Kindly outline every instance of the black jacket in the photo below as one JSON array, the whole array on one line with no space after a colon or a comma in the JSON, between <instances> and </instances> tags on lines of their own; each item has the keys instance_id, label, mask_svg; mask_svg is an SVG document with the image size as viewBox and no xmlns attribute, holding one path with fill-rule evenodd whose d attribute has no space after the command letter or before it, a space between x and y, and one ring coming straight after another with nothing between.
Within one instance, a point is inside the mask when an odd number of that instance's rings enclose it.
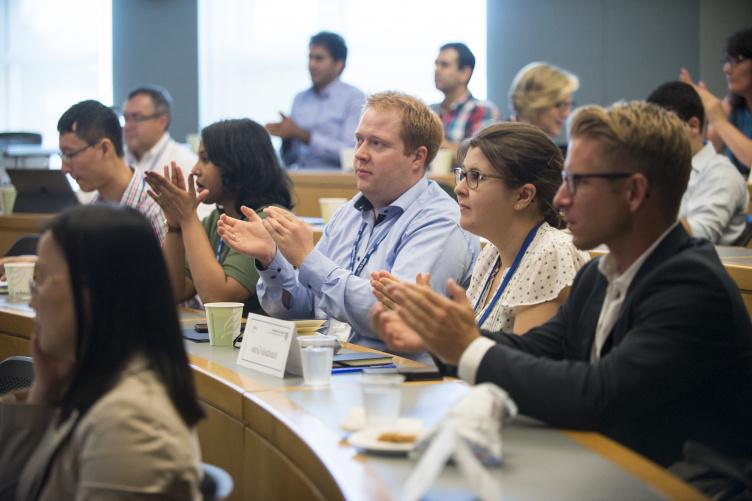
<instances>
[{"instance_id":1,"label":"black jacket","mask_svg":"<svg viewBox=\"0 0 752 501\"><path fill-rule=\"evenodd\" d=\"M683 442L691 439L721 449L752 457L752 325L738 290L709 242L689 237L682 227L676 226L645 261L630 286L617 321L602 350L600 360L590 364L590 352L607 285L594 260L579 271L572 287L570 297L551 320L521 336L503 333L483 333L498 343L483 356L475 382L494 382L507 391L523 413L559 427L599 431L665 466L679 459Z\"/></svg>"}]
</instances>

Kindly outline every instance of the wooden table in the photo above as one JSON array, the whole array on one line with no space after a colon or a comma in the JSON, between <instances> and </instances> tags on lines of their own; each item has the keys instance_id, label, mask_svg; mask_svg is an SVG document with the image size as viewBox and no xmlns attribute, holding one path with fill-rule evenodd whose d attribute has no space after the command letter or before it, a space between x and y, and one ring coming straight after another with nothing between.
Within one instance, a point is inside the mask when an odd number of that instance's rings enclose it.
<instances>
[{"instance_id":1,"label":"wooden table","mask_svg":"<svg viewBox=\"0 0 752 501\"><path fill-rule=\"evenodd\" d=\"M3 256L14 242L20 237L26 235L39 233L44 224L55 215L49 214L12 214L10 215L0 215L0 256Z\"/></svg>"},{"instance_id":2,"label":"wooden table","mask_svg":"<svg viewBox=\"0 0 752 501\"><path fill-rule=\"evenodd\" d=\"M307 169L287 171L293 183L295 204L294 211L298 216L320 217L319 198L342 198L351 199L358 191L356 185L356 178L354 172L338 170L330 170ZM435 176L431 175L430 178L450 187L454 187L455 179L453 175L443 175Z\"/></svg>"},{"instance_id":3,"label":"wooden table","mask_svg":"<svg viewBox=\"0 0 752 501\"><path fill-rule=\"evenodd\" d=\"M351 406L360 404L358 374L335 375L328 389L309 389L298 376L279 379L235 365L237 350L187 342L198 394L209 416L198 426L203 460L221 466L231 473L236 484L232 499L319 499L324 500L397 499L416 461L409 459L363 455L348 445L339 424ZM501 486L505 498L601 499L624 496L636 499L704 499L699 493L650 461L598 434L555 430L521 418L504 429L505 466L491 472ZM422 419L429 425L438 421L454 401L465 395L469 388L462 381L446 379L438 383L407 383L402 386L403 414ZM0 357L29 353L29 338L33 313L25 304L8 304L6 296L0 296ZM429 499L472 499L472 493L454 466L447 466L428 495ZM180 321L188 327L202 318L201 312L182 312Z\"/></svg>"}]
</instances>

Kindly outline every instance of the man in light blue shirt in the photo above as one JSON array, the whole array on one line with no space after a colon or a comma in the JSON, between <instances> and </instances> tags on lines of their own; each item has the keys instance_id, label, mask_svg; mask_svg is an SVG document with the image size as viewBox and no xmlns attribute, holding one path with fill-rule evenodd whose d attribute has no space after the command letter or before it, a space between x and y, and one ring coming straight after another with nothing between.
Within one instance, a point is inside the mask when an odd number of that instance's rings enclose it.
<instances>
[{"instance_id":1,"label":"man in light blue shirt","mask_svg":"<svg viewBox=\"0 0 752 501\"><path fill-rule=\"evenodd\" d=\"M281 122L266 124L269 134L283 138L281 156L287 166L295 165L302 168L314 167L340 167L340 149L354 147L353 133L358 123L365 96L358 88L342 82L339 78L345 66L347 54L347 48L342 36L329 32L321 32L310 38L309 51L309 69L313 86L295 96L290 116L281 114Z\"/></svg>"},{"instance_id":2,"label":"man in light blue shirt","mask_svg":"<svg viewBox=\"0 0 752 501\"><path fill-rule=\"evenodd\" d=\"M426 167L435 156L444 135L439 118L417 99L393 91L369 96L356 132L355 171L359 193L333 216L318 244L314 246L311 228L289 212L273 207L265 209L266 219L262 220L251 210L243 211L249 221L240 221L223 215L219 229L228 245L255 258L260 277L256 288L263 309L274 317L292 319L331 317L352 325L351 342L380 349L386 347L369 326L369 311L375 300L371 293L370 272L386 269L403 281L414 281L417 273L431 273L431 286L445 291L448 277L465 284L469 281L472 266L479 251L479 241L459 228L459 207L437 184L426 177Z\"/></svg>"},{"instance_id":3,"label":"man in light blue shirt","mask_svg":"<svg viewBox=\"0 0 752 501\"><path fill-rule=\"evenodd\" d=\"M682 199L678 217L690 235L705 238L718 245L734 245L744 231L746 224L746 215L749 199L746 181L727 157L716 152L711 143L704 144L705 113L700 97L692 86L682 82L676 81L662 84L648 96L647 101L672 111L687 124L686 131L692 153L692 168L687 188Z\"/></svg>"}]
</instances>

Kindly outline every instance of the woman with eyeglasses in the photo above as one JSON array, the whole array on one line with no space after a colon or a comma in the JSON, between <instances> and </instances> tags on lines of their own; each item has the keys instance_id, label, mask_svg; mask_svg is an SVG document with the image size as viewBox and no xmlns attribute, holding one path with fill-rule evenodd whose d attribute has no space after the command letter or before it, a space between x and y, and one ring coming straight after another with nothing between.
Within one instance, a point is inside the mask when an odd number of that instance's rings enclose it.
<instances>
[{"instance_id":1,"label":"woman with eyeglasses","mask_svg":"<svg viewBox=\"0 0 752 501\"><path fill-rule=\"evenodd\" d=\"M477 322L481 329L522 333L552 317L567 295L575 275L588 259L588 254L575 248L569 235L560 229L560 217L553 205L553 198L560 185L563 160L560 150L539 128L524 123L504 122L487 127L462 145L459 156L462 167L456 168L457 182L455 189L460 207L462 228L488 240L474 266L467 296L474 308ZM389 347L397 351L425 351L421 339L399 320L398 316L392 315L380 331ZM376 306L377 312L394 306L387 287L396 279L384 271L371 276L373 289L382 306ZM426 277L419 276L418 283L427 283Z\"/></svg>"},{"instance_id":2,"label":"woman with eyeglasses","mask_svg":"<svg viewBox=\"0 0 752 501\"><path fill-rule=\"evenodd\" d=\"M166 167L164 177L152 172L146 172L146 179L151 188L151 194L165 213L166 234L163 247L175 296L178 301L187 300L197 293L203 302L241 302L245 304L244 312L262 312L255 293L258 276L251 258L232 249L224 243L217 231L217 223L222 213L242 220L251 209L261 216L265 207L273 205L291 209L290 180L279 164L268 133L261 125L249 119L217 121L202 130L197 162L186 183L179 168L173 163L170 173ZM216 209L201 222L196 214L196 207L201 202L218 205Z\"/></svg>"},{"instance_id":3,"label":"woman with eyeglasses","mask_svg":"<svg viewBox=\"0 0 752 501\"><path fill-rule=\"evenodd\" d=\"M695 83L687 69L681 68L680 80L693 86L701 97L708 123L707 135L717 151L727 155L746 179L748 178L752 164L752 29L745 29L735 33L727 39L723 64L723 71L726 77L728 93L723 102L712 94L703 82Z\"/></svg>"},{"instance_id":4,"label":"woman with eyeglasses","mask_svg":"<svg viewBox=\"0 0 752 501\"><path fill-rule=\"evenodd\" d=\"M199 499L200 455L194 427L205 414L197 398L159 243L148 221L132 208L108 205L91 205L74 208L54 219L41 234L30 306L35 310L31 345L35 373L31 388L0 396L0 499L39 500L84 499Z\"/></svg>"},{"instance_id":5,"label":"woman with eyeglasses","mask_svg":"<svg viewBox=\"0 0 752 501\"><path fill-rule=\"evenodd\" d=\"M511 120L527 123L540 127L552 140L559 136L562 130L563 126L573 107L572 95L579 88L579 80L574 74L550 64L539 62L534 62L523 67L515 76L509 90L509 102L513 112Z\"/></svg>"}]
</instances>

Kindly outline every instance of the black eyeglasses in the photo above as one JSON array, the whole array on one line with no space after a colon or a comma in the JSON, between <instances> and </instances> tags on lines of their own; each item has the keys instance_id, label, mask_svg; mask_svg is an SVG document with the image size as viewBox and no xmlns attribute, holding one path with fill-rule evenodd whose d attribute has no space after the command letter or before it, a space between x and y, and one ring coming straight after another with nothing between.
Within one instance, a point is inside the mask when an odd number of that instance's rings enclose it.
<instances>
[{"instance_id":1,"label":"black eyeglasses","mask_svg":"<svg viewBox=\"0 0 752 501\"><path fill-rule=\"evenodd\" d=\"M162 116L165 112L158 112L148 115L143 115L136 113L131 113L133 114L127 113L123 114L123 118L124 122L128 122L139 123L150 120L156 119Z\"/></svg>"},{"instance_id":2,"label":"black eyeglasses","mask_svg":"<svg viewBox=\"0 0 752 501\"><path fill-rule=\"evenodd\" d=\"M572 196L576 195L577 188L582 180L588 178L600 178L612 180L623 179L627 178L633 175L632 173L621 172L613 173L574 173L563 171L561 174L563 182Z\"/></svg>"},{"instance_id":3,"label":"black eyeglasses","mask_svg":"<svg viewBox=\"0 0 752 501\"><path fill-rule=\"evenodd\" d=\"M455 176L455 182L458 184L465 179L468 188L473 190L477 189L480 182L486 179L503 179L501 175L485 174L477 170L466 171L459 167L453 168Z\"/></svg>"},{"instance_id":4,"label":"black eyeglasses","mask_svg":"<svg viewBox=\"0 0 752 501\"><path fill-rule=\"evenodd\" d=\"M96 146L98 142L96 143L92 143L85 146L74 151L67 153L62 151L58 151L58 155L61 159L63 161L67 163L72 161L73 158L89 148Z\"/></svg>"}]
</instances>

